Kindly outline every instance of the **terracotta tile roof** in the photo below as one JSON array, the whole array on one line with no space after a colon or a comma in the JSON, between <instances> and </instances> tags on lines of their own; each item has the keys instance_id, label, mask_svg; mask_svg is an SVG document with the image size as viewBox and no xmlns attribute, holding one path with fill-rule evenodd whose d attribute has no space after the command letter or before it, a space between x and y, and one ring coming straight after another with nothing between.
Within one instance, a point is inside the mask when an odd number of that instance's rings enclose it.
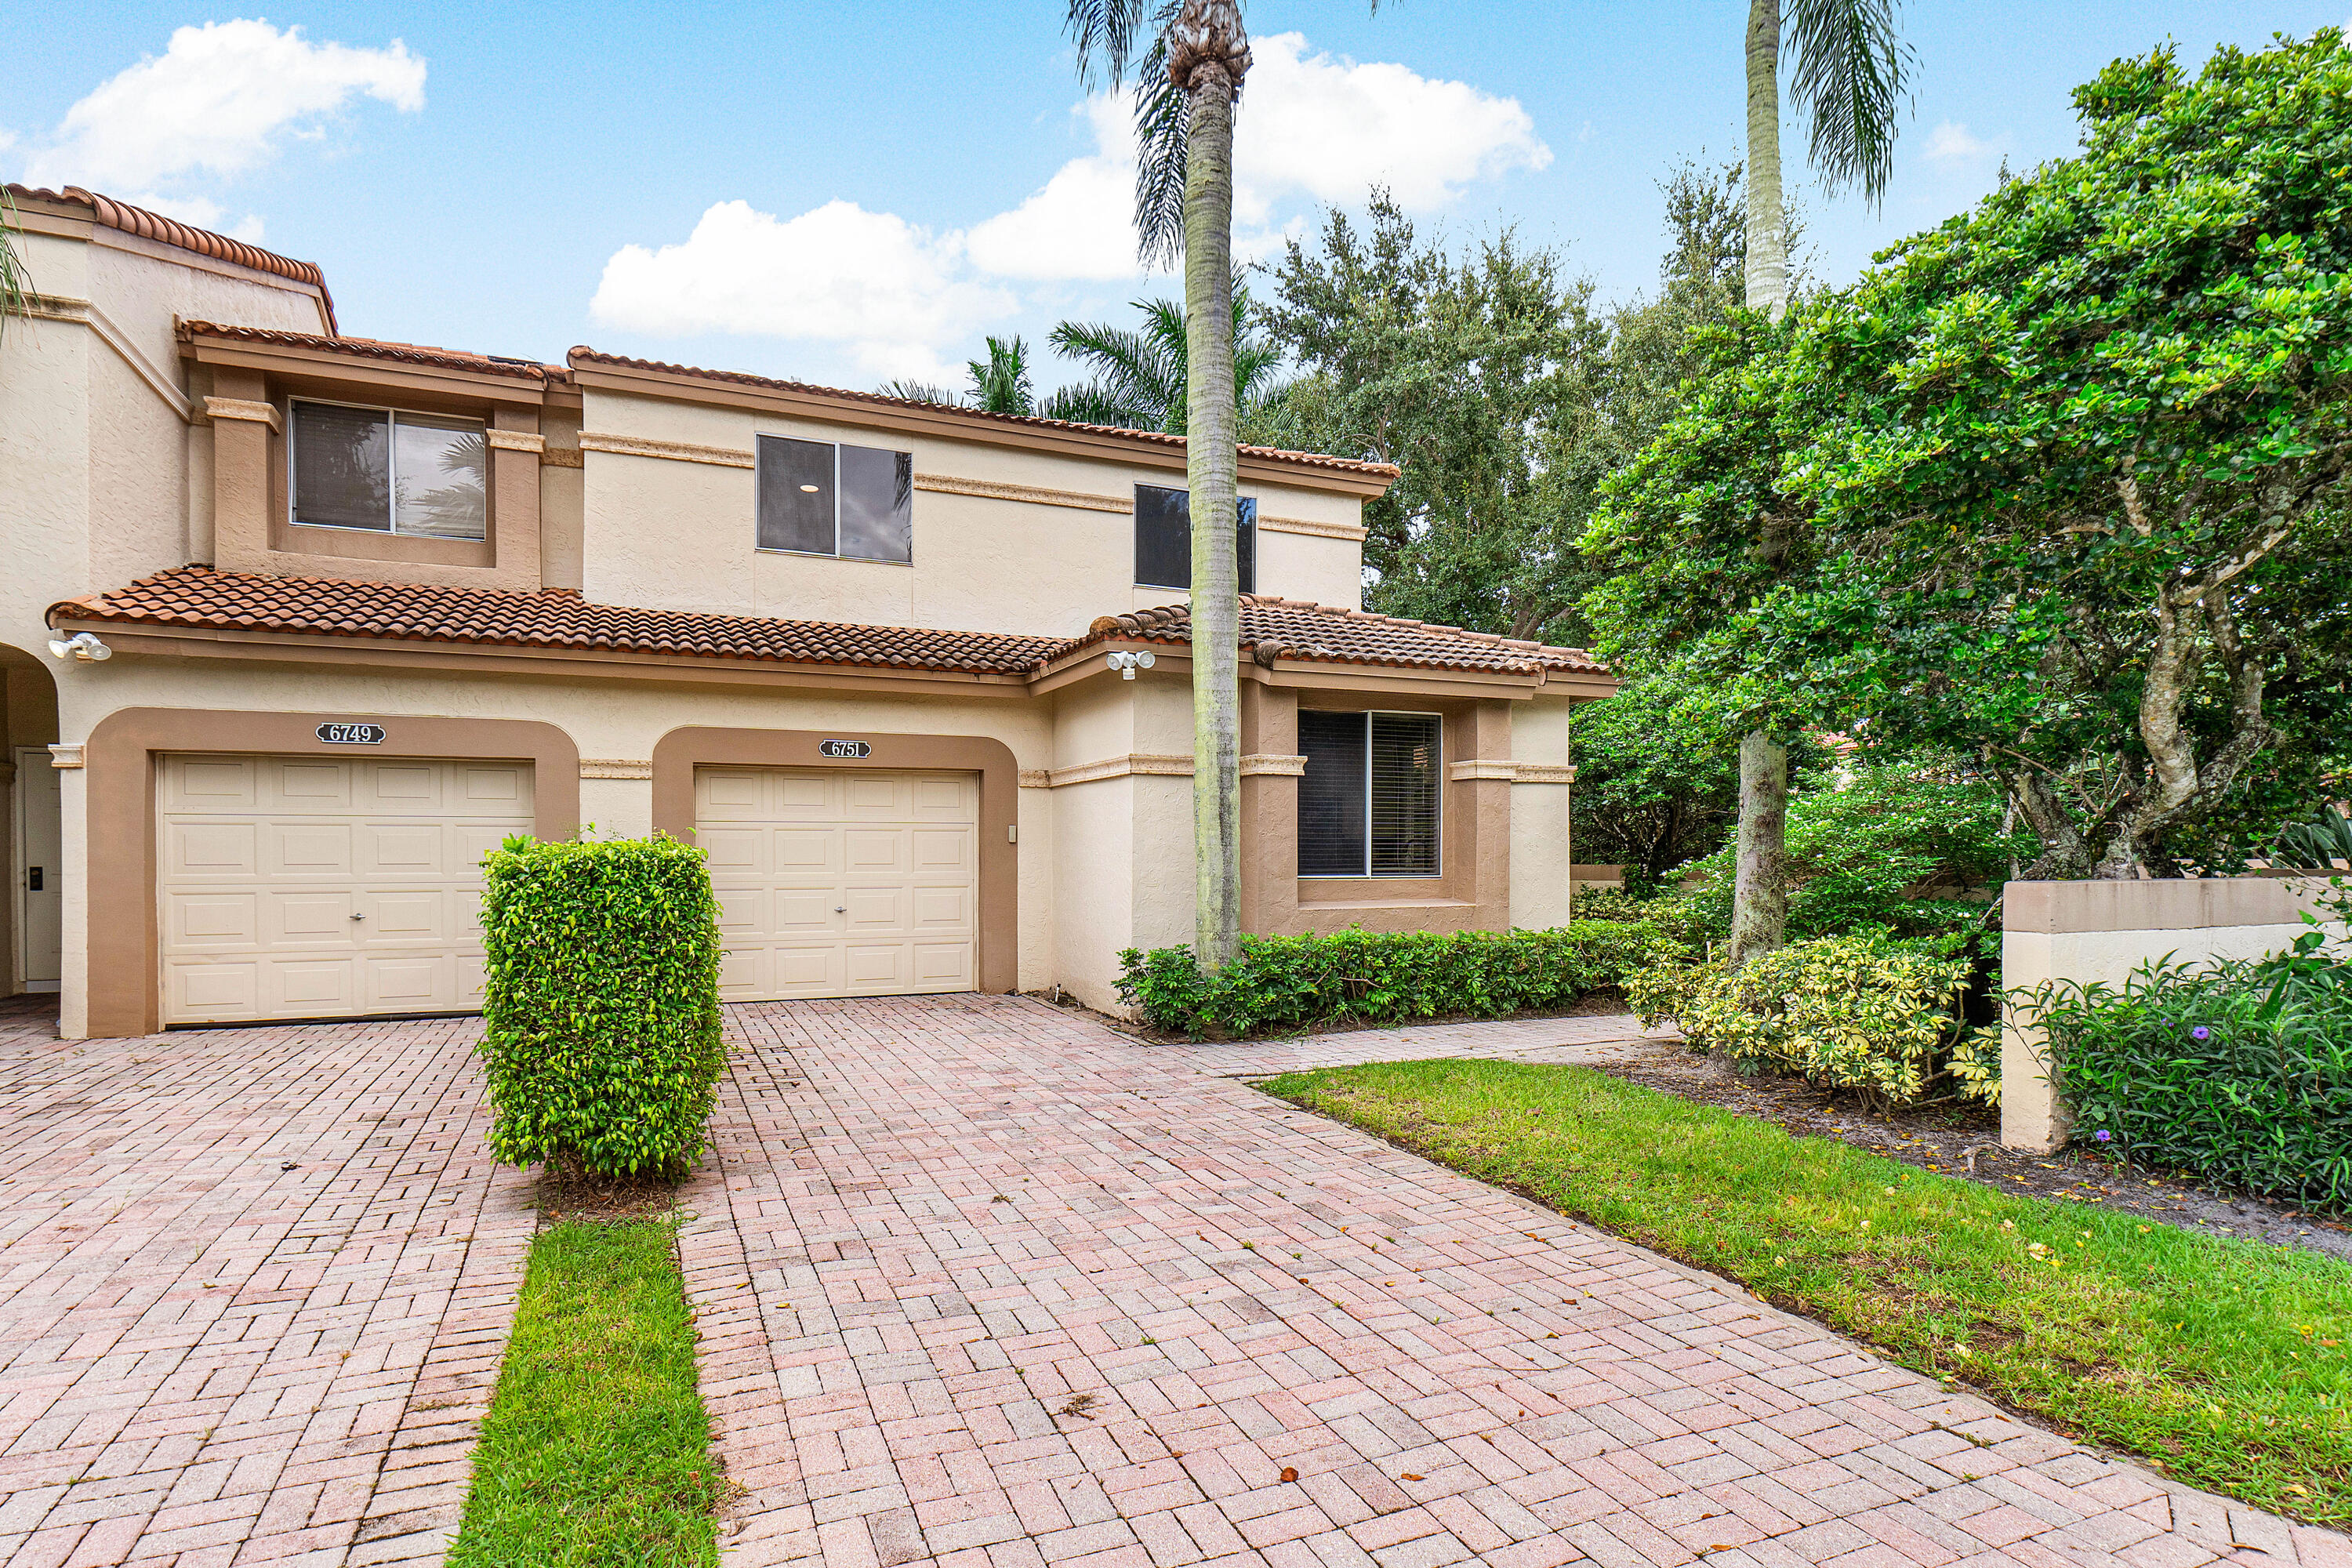
<instances>
[{"instance_id":1,"label":"terracotta tile roof","mask_svg":"<svg viewBox=\"0 0 2352 1568\"><path fill-rule=\"evenodd\" d=\"M1186 444L1185 437L1115 426L1087 425L1031 416L1004 415L953 405L938 404L727 371L720 371L611 354L577 345L566 356L570 364L602 364L811 395L856 403L945 413L973 421L1043 429L1097 432L1181 450ZM1397 466L1271 447L1242 446L1239 452L1255 458L1309 468L1394 479L1401 473Z\"/></svg>"},{"instance_id":2,"label":"terracotta tile roof","mask_svg":"<svg viewBox=\"0 0 2352 1568\"><path fill-rule=\"evenodd\" d=\"M318 287L331 331L335 325L332 303L321 269L315 264L296 260L77 186L53 190L11 184L6 187L13 201L36 200L85 208L95 224L215 258Z\"/></svg>"},{"instance_id":3,"label":"terracotta tile roof","mask_svg":"<svg viewBox=\"0 0 2352 1568\"><path fill-rule=\"evenodd\" d=\"M263 630L301 635L833 665L1025 676L1058 644L1056 639L928 629L763 619L625 607L592 602L570 593L520 593L245 574L191 565L155 574L120 590L51 605L49 618L160 627Z\"/></svg>"},{"instance_id":4,"label":"terracotta tile roof","mask_svg":"<svg viewBox=\"0 0 2352 1568\"><path fill-rule=\"evenodd\" d=\"M395 362L429 365L561 384L570 379L566 367L457 350L387 341L312 334L197 321L182 321L177 327L178 341L189 342L199 337L318 350Z\"/></svg>"},{"instance_id":5,"label":"terracotta tile roof","mask_svg":"<svg viewBox=\"0 0 2352 1568\"><path fill-rule=\"evenodd\" d=\"M1522 672L1550 671L1608 674L1609 667L1585 651L1273 595L1242 595L1242 645L1258 662L1271 666L1276 659ZM1192 637L1189 605L1178 605L1099 617L1086 637L1064 647L1056 656L1107 640L1185 643Z\"/></svg>"},{"instance_id":6,"label":"terracotta tile roof","mask_svg":"<svg viewBox=\"0 0 2352 1568\"><path fill-rule=\"evenodd\" d=\"M1111 639L1177 645L1190 643L1190 611L1182 605L1100 617L1083 637L1068 638L745 617L636 608L590 602L569 591L522 593L247 574L190 565L144 578L120 590L52 605L47 619L153 627L267 631L293 635L654 655L1026 677L1067 656ZM1299 661L1528 674L1553 671L1606 675L1608 667L1581 651L1267 595L1244 595L1242 645L1260 662Z\"/></svg>"}]
</instances>

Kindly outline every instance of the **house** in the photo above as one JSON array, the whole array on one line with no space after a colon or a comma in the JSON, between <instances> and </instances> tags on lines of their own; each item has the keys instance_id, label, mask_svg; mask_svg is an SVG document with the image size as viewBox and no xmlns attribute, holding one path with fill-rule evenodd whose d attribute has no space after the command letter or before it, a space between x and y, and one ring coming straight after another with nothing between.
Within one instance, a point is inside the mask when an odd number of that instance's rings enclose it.
<instances>
[{"instance_id":1,"label":"house","mask_svg":"<svg viewBox=\"0 0 2352 1568\"><path fill-rule=\"evenodd\" d=\"M972 411L574 349L562 364L343 336L320 269L88 192L12 189L37 307L0 339L0 731L9 768L5 991L58 989L68 1037L132 1035L171 1026L468 1011L479 1003L478 857L509 834L670 833L705 846L724 908L725 995L743 999L1058 987L1111 1008L1120 949L1187 942L1192 930L1187 510L1181 438ZM1551 926L1569 911L1569 710L1614 687L1587 654L1361 612L1361 507L1395 479L1384 465L1249 447L1242 452L1244 924L1255 931Z\"/></svg>"}]
</instances>

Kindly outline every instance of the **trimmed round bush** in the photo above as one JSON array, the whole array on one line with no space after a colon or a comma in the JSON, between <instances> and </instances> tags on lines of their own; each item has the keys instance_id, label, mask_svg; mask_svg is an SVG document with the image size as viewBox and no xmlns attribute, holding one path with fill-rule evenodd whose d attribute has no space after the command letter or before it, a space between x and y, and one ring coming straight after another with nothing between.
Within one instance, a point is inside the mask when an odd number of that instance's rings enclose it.
<instances>
[{"instance_id":1,"label":"trimmed round bush","mask_svg":"<svg viewBox=\"0 0 2352 1568\"><path fill-rule=\"evenodd\" d=\"M725 1055L719 1012L717 910L703 851L658 834L650 839L544 842L512 837L485 858L486 1033L480 1047L492 1111L491 1149L501 1163L571 1164L599 1177L683 1176L701 1155Z\"/></svg>"}]
</instances>

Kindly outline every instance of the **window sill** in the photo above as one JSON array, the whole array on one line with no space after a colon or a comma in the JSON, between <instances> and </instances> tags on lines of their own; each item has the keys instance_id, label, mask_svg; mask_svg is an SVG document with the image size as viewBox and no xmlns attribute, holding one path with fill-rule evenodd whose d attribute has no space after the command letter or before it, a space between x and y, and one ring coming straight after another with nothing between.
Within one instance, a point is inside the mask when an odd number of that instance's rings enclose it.
<instances>
[{"instance_id":1,"label":"window sill","mask_svg":"<svg viewBox=\"0 0 2352 1568\"><path fill-rule=\"evenodd\" d=\"M835 562L856 564L871 564L911 568L911 559L902 561L890 559L845 556L831 552L808 552L772 547L754 546L754 554L760 555Z\"/></svg>"},{"instance_id":2,"label":"window sill","mask_svg":"<svg viewBox=\"0 0 2352 1568\"><path fill-rule=\"evenodd\" d=\"M1476 907L1473 901L1448 898L1419 898L1404 897L1392 899L1352 899L1338 900L1300 900L1296 907L1302 913L1408 909L1454 909L1467 910Z\"/></svg>"}]
</instances>

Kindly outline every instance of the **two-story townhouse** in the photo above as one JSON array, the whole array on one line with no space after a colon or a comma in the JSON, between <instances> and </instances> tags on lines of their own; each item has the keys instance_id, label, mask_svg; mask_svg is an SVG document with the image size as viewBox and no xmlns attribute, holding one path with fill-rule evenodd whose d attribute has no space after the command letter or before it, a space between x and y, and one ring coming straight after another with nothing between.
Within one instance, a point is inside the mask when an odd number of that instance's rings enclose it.
<instances>
[{"instance_id":1,"label":"two-story townhouse","mask_svg":"<svg viewBox=\"0 0 2352 1568\"><path fill-rule=\"evenodd\" d=\"M468 1011L479 1002L478 857L509 833L668 832L705 846L724 910L724 993L734 1000L1058 987L1110 1009L1120 948L1187 942L1192 930L1187 509L1181 438L1025 418L573 350L561 364L342 336L319 269L84 192L12 189L38 303L0 340L0 731L7 778L5 992L58 988L67 1036L118 1036L179 1025ZM1362 505L1394 480L1386 466L1244 447L1242 486L1244 927L1258 931L1550 926L1569 915L1569 710L1614 687L1586 654L1362 612Z\"/></svg>"}]
</instances>

